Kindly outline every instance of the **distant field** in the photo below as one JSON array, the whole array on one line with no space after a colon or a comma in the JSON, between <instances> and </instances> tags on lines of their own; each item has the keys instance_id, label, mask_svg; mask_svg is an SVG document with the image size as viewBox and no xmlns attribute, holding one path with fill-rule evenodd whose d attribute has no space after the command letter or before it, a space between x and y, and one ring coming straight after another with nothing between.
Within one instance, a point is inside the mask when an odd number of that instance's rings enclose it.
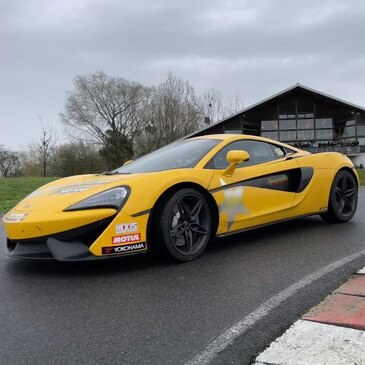
<instances>
[{"instance_id":1,"label":"distant field","mask_svg":"<svg viewBox=\"0 0 365 365\"><path fill-rule=\"evenodd\" d=\"M9 210L26 196L37 188L47 183L56 179L55 177L49 177L45 178L41 177L20 177L18 178L0 178L0 215L6 212Z\"/></svg>"},{"instance_id":2,"label":"distant field","mask_svg":"<svg viewBox=\"0 0 365 365\"><path fill-rule=\"evenodd\" d=\"M0 214L3 214L9 210L14 206L21 200L26 196L37 188L47 183L58 178L55 177L49 177L45 178L41 177L21 177L19 178L0 178ZM362 170L357 170L359 174L362 186L365 186L365 169L360 169Z\"/></svg>"}]
</instances>

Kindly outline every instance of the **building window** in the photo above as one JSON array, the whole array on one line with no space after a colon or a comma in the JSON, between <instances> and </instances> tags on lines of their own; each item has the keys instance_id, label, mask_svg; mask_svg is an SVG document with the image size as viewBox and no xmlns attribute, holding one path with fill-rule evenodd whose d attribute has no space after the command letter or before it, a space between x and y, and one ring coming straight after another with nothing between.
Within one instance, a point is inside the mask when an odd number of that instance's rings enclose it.
<instances>
[{"instance_id":1,"label":"building window","mask_svg":"<svg viewBox=\"0 0 365 365\"><path fill-rule=\"evenodd\" d=\"M280 140L283 141L296 141L296 131L294 130L292 131L280 131Z\"/></svg>"},{"instance_id":2,"label":"building window","mask_svg":"<svg viewBox=\"0 0 365 365\"><path fill-rule=\"evenodd\" d=\"M286 120L280 120L279 129L282 130L295 130L296 128L296 120L294 119Z\"/></svg>"},{"instance_id":3,"label":"building window","mask_svg":"<svg viewBox=\"0 0 365 365\"><path fill-rule=\"evenodd\" d=\"M299 130L298 133L298 140L300 141L304 140L306 141L310 140L314 140L314 130Z\"/></svg>"},{"instance_id":4,"label":"building window","mask_svg":"<svg viewBox=\"0 0 365 365\"><path fill-rule=\"evenodd\" d=\"M280 114L279 117L279 119L291 119L296 117L295 114Z\"/></svg>"},{"instance_id":5,"label":"building window","mask_svg":"<svg viewBox=\"0 0 365 365\"><path fill-rule=\"evenodd\" d=\"M331 129L323 129L321 130L316 130L316 139L318 140L333 139L333 130Z\"/></svg>"},{"instance_id":6,"label":"building window","mask_svg":"<svg viewBox=\"0 0 365 365\"><path fill-rule=\"evenodd\" d=\"M298 129L314 129L314 120L312 119L299 119L298 122Z\"/></svg>"},{"instance_id":7,"label":"building window","mask_svg":"<svg viewBox=\"0 0 365 365\"><path fill-rule=\"evenodd\" d=\"M361 146L365 146L365 138L359 138L358 141L359 141L359 145Z\"/></svg>"},{"instance_id":8,"label":"building window","mask_svg":"<svg viewBox=\"0 0 365 365\"><path fill-rule=\"evenodd\" d=\"M365 137L365 125L358 125L357 128L357 134L360 136Z\"/></svg>"},{"instance_id":9,"label":"building window","mask_svg":"<svg viewBox=\"0 0 365 365\"><path fill-rule=\"evenodd\" d=\"M278 121L276 120L266 120L261 122L261 130L277 130L278 128Z\"/></svg>"},{"instance_id":10,"label":"building window","mask_svg":"<svg viewBox=\"0 0 365 365\"><path fill-rule=\"evenodd\" d=\"M357 136L361 137L365 137L365 127L364 123L356 125L356 120L352 119L346 121L346 124L340 127L333 124L333 118L330 116L329 111L321 112L322 117L314 119L314 113L309 111L309 109L302 109L297 115L293 114L292 108L281 110L278 120L274 119L266 120L261 120L261 131L260 135L264 137L285 142L292 142L323 141L347 139L353 139Z\"/></svg>"},{"instance_id":11,"label":"building window","mask_svg":"<svg viewBox=\"0 0 365 365\"><path fill-rule=\"evenodd\" d=\"M298 113L298 118L313 118L314 116L314 114L312 113Z\"/></svg>"},{"instance_id":12,"label":"building window","mask_svg":"<svg viewBox=\"0 0 365 365\"><path fill-rule=\"evenodd\" d=\"M268 138L276 140L280 139L278 137L278 132L276 131L262 131L261 134L262 137Z\"/></svg>"},{"instance_id":13,"label":"building window","mask_svg":"<svg viewBox=\"0 0 365 365\"><path fill-rule=\"evenodd\" d=\"M225 130L225 134L242 134L242 131L237 129L227 129L229 130Z\"/></svg>"},{"instance_id":14,"label":"building window","mask_svg":"<svg viewBox=\"0 0 365 365\"><path fill-rule=\"evenodd\" d=\"M351 126L349 127L345 127L343 131L342 137L344 138L348 138L355 137L356 132L355 130L355 126Z\"/></svg>"},{"instance_id":15,"label":"building window","mask_svg":"<svg viewBox=\"0 0 365 365\"><path fill-rule=\"evenodd\" d=\"M332 118L318 118L320 119L316 119L316 128L332 128Z\"/></svg>"}]
</instances>

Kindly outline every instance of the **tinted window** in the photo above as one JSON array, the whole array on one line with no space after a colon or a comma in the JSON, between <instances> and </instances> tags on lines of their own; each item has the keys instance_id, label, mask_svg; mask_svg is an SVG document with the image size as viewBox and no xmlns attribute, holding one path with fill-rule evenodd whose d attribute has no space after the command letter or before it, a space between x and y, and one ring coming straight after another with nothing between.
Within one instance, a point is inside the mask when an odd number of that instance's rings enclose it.
<instances>
[{"instance_id":1,"label":"tinted window","mask_svg":"<svg viewBox=\"0 0 365 365\"><path fill-rule=\"evenodd\" d=\"M189 139L180 141L167 145L167 146L141 157L134 161L111 172L111 174L118 173L124 174L133 173L142 173L159 171L182 168L192 168L214 147L222 140L216 139Z\"/></svg>"},{"instance_id":2,"label":"tinted window","mask_svg":"<svg viewBox=\"0 0 365 365\"><path fill-rule=\"evenodd\" d=\"M215 169L223 169L228 168L229 164L226 158L227 153L232 150L242 150L247 151L250 155L250 160L238 165L238 167L244 167L258 164L271 161L283 157L285 153L282 148L265 142L249 140L244 140L240 141L234 142L225 147L217 153L213 159ZM210 163L208 168L212 168Z\"/></svg>"}]
</instances>

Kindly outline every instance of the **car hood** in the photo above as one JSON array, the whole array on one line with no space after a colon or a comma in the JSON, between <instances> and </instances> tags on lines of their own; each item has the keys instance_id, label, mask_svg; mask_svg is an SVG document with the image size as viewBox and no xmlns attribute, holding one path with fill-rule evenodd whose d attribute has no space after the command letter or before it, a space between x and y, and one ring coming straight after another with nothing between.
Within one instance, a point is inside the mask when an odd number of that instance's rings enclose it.
<instances>
[{"instance_id":1,"label":"car hood","mask_svg":"<svg viewBox=\"0 0 365 365\"><path fill-rule=\"evenodd\" d=\"M46 206L56 208L57 210L66 208L80 201L100 192L107 190L114 187L124 185L126 181L135 177L135 173L126 175L83 175L70 177L57 180L43 186L36 190L25 198L13 209L20 212L34 212L44 210Z\"/></svg>"}]
</instances>

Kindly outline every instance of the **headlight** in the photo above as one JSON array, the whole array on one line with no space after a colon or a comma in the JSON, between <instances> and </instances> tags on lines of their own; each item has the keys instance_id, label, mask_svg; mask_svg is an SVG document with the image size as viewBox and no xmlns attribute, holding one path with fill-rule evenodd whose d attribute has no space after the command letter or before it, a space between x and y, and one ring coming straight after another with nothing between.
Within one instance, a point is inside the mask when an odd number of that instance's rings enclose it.
<instances>
[{"instance_id":1,"label":"headlight","mask_svg":"<svg viewBox=\"0 0 365 365\"><path fill-rule=\"evenodd\" d=\"M97 194L92 196L73 205L65 209L64 211L70 211L86 209L103 208L111 207L120 210L127 200L130 191L129 187L117 187Z\"/></svg>"}]
</instances>

